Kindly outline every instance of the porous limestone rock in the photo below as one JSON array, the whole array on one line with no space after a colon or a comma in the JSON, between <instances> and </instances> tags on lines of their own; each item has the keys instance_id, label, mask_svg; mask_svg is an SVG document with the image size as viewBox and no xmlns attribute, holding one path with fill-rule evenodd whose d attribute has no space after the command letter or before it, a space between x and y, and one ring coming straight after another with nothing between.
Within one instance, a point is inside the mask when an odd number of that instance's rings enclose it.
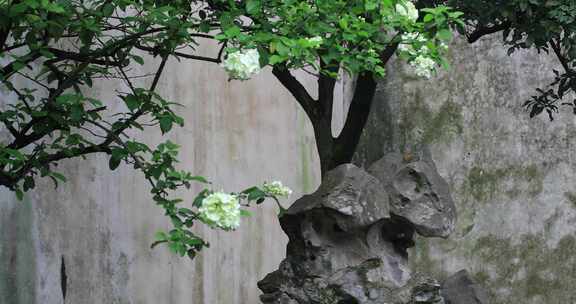
<instances>
[{"instance_id":1,"label":"porous limestone rock","mask_svg":"<svg viewBox=\"0 0 576 304\"><path fill-rule=\"evenodd\" d=\"M408 160L400 153L390 153L374 163L367 171L382 182L389 196L391 212L405 219L414 225L416 232L425 237L446 237L454 231L456 220L456 209L447 183L438 173L432 159L424 157L420 159Z\"/></svg>"},{"instance_id":2,"label":"porous limestone rock","mask_svg":"<svg viewBox=\"0 0 576 304\"><path fill-rule=\"evenodd\" d=\"M351 164L345 164L327 173L321 186L315 193L303 197L294 203L280 219L282 228L288 234L287 257L276 271L268 275L259 283L259 287L264 293L261 297L262 303L288 304L321 303L383 303L394 296L393 291L405 285L410 278L407 262L407 247L412 245L413 230L411 225L402 219L390 214L388 196L381 182L363 170Z\"/></svg>"},{"instance_id":3,"label":"porous limestone rock","mask_svg":"<svg viewBox=\"0 0 576 304\"><path fill-rule=\"evenodd\" d=\"M454 205L445 182L436 172L434 166L422 161L404 162L395 155L391 155L371 167L373 175L351 164L342 165L327 173L322 184L317 191L296 201L280 218L281 227L289 237L286 256L277 270L267 275L257 286L264 292L260 300L266 304L397 304L420 303L443 304L439 284L434 280L412 275L408 265L407 248L412 247L415 230L425 236L447 236L454 228L455 215Z\"/></svg>"},{"instance_id":4,"label":"porous limestone rock","mask_svg":"<svg viewBox=\"0 0 576 304\"><path fill-rule=\"evenodd\" d=\"M410 304L445 304L443 297L441 295L441 286L438 282L434 280L430 280L429 282L424 282L417 285L412 288L412 296Z\"/></svg>"}]
</instances>

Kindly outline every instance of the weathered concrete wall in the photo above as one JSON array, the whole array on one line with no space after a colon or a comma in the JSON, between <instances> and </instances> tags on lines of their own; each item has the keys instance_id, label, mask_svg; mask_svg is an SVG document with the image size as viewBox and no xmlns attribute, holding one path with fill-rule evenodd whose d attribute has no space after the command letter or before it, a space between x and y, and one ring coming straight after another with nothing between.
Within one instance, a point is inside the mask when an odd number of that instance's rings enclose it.
<instances>
[{"instance_id":1,"label":"weathered concrete wall","mask_svg":"<svg viewBox=\"0 0 576 304\"><path fill-rule=\"evenodd\" d=\"M545 117L529 120L519 105L533 93L533 88L548 81L553 60L524 52L509 59L497 42L484 41L472 46L458 42L453 51L451 71L441 73L434 81L419 81L398 64L391 64L387 80L380 85L376 103L357 161L366 164L377 159L385 151L403 150L404 146L418 142L430 143L439 171L450 183L460 214L457 233L447 240L419 240L412 253L416 267L444 276L465 267L490 288L494 304L515 303L573 303L576 299L572 287L576 285L576 237L576 204L574 143L575 121L571 113L561 113L555 122L548 122ZM4 190L0 191L0 304L91 303L183 303L208 304L257 303L256 281L277 267L284 254L285 239L278 225L274 206L266 206L244 222L240 230L229 233L201 230L212 245L193 262L171 255L164 248L149 249L154 233L170 225L151 201L143 177L124 167L111 174L104 157L96 156L87 159L63 162L60 167L70 180L56 189L46 180L22 202L16 202L12 194ZM187 105L181 111L188 124L173 134L171 139L182 144L182 166L195 173L209 176L218 188L238 190L247 185L278 178L297 191L292 198L315 189L318 182L317 158L309 124L295 102L267 71L248 83L228 82L220 68L209 64L171 62L168 75L161 80L161 88L167 97ZM112 96L120 84L107 84L94 91L102 97ZM344 117L345 104L336 107L335 131L339 130ZM159 134L145 133L146 138L152 143L161 141ZM62 300L63 272L66 278L67 301Z\"/></svg>"},{"instance_id":2,"label":"weathered concrete wall","mask_svg":"<svg viewBox=\"0 0 576 304\"><path fill-rule=\"evenodd\" d=\"M455 42L450 61L452 68L429 81L416 80L408 69L395 62L390 66L388 77L380 85L376 103L357 159L358 163L370 163L387 151L394 150L402 152L419 143L428 143L440 172L449 182L458 208L459 218L457 231L447 240L420 239L411 253L416 269L435 273L442 277L465 268L490 289L493 304L576 303L576 224L576 159L573 152L576 147L576 120L570 110L560 113L553 123L543 116L530 120L521 106L523 102L535 93L534 88L549 83L553 68L559 68L553 59L530 52L522 52L509 57L498 41L488 39L469 46L461 40Z\"/></svg>"},{"instance_id":3,"label":"weathered concrete wall","mask_svg":"<svg viewBox=\"0 0 576 304\"><path fill-rule=\"evenodd\" d=\"M110 173L105 156L92 156L87 159L62 162L59 167L70 181L56 189L50 181L42 181L37 189L27 194L23 202L17 202L12 193L0 189L0 304L56 304L60 303L89 304L159 303L174 304L233 304L258 303L257 281L276 268L284 255L286 239L279 226L276 216L277 208L272 204L260 208L234 232L218 232L205 228L197 231L211 243L211 247L201 252L195 262L170 254L166 248L149 249L156 231L169 228L170 224L151 200L148 186L142 175L127 167ZM160 84L164 96L186 105L179 112L187 121L185 128L173 132L172 140L182 145L181 167L210 178L217 190L238 191L249 185L279 179L295 190L292 199L315 189L319 180L315 148L308 121L295 102L268 71L248 82L229 82L221 68L213 64L172 62ZM93 91L103 99L112 97L117 89L122 88L122 83L106 83ZM151 143L160 143L160 134L147 132L144 136ZM183 193L190 205L195 191ZM63 301L63 283L67 294Z\"/></svg>"}]
</instances>

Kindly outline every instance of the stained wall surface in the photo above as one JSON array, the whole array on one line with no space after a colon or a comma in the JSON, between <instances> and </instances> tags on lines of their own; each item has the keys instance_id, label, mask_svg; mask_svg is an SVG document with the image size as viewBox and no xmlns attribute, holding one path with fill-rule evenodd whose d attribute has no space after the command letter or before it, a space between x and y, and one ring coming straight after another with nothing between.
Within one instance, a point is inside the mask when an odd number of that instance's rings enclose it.
<instances>
[{"instance_id":1,"label":"stained wall surface","mask_svg":"<svg viewBox=\"0 0 576 304\"><path fill-rule=\"evenodd\" d=\"M461 269L468 269L476 279L489 289L492 304L537 304L576 303L576 182L576 159L573 153L576 147L576 117L569 108L564 108L551 123L545 114L531 120L522 103L536 93L534 89L550 83L553 69L560 69L553 58L527 51L508 56L506 50L497 39L487 38L473 45L457 40L451 49L450 61L452 67L429 81L415 79L410 69L395 62L388 69L388 77L380 84L377 99L357 159L359 163L368 164L387 151L409 151L415 145L423 143L428 144L439 171L449 182L458 210L459 218L456 232L448 239L419 239L411 252L415 270L437 274L441 279Z\"/></svg>"},{"instance_id":2,"label":"stained wall surface","mask_svg":"<svg viewBox=\"0 0 576 304\"><path fill-rule=\"evenodd\" d=\"M152 203L148 185L142 175L125 166L110 173L106 156L91 156L86 159L61 162L58 168L70 180L56 188L46 179L20 203L5 189L0 190L0 304L56 304L60 303L87 304L147 304L151 303L182 304L235 304L258 303L257 281L276 268L284 254L286 239L279 227L276 214L279 210L271 203L254 210L252 217L244 220L240 229L234 232L220 232L201 227L197 232L210 242L211 247L201 252L194 262L170 254L166 248L149 249L156 231L171 228L160 208ZM186 125L172 134L169 138L182 146L180 167L209 178L215 190L240 191L249 186L267 181L280 180L295 190L292 199L315 189L319 181L315 148L308 121L295 102L268 70L248 82L229 82L221 67L213 64L170 61L159 87L166 98L184 104L178 111L186 119ZM106 82L91 92L103 100L112 100L116 90L126 90L122 83ZM151 131L138 135L154 146L162 141L160 134ZM200 187L181 194L189 204ZM10 96L4 90L2 97L9 100ZM291 200L283 200L282 204L289 205Z\"/></svg>"},{"instance_id":3,"label":"stained wall surface","mask_svg":"<svg viewBox=\"0 0 576 304\"><path fill-rule=\"evenodd\" d=\"M489 288L493 303L572 303L576 301L576 236L576 186L574 182L576 160L573 155L576 133L574 116L568 112L561 112L553 123L542 117L530 120L521 107L522 102L549 81L554 60L531 53L522 53L509 57L497 41L488 39L471 46L460 41L455 43L451 57L452 69L427 82L414 78L409 69L396 62L389 66L387 78L380 83L376 100L356 161L365 166L388 151L400 151L413 143L428 143L441 174L449 181L459 210L458 230L447 240L420 239L411 253L415 268L434 273L441 277L465 268ZM56 189L49 181L44 181L21 202L17 202L12 193L0 189L0 304L103 303L235 304L258 303L257 280L276 268L283 255L286 240L279 228L273 205L257 209L238 231L229 233L198 229L212 244L193 262L174 256L161 248L149 249L155 232L170 226L151 200L143 177L126 166L110 173L104 156L92 156L87 159L62 162L59 167L70 180ZM161 80L160 87L165 96L186 105L179 110L188 124L170 136L172 140L182 145L182 168L210 177L217 189L235 190L267 180L280 179L295 190L293 198L315 189L319 182L318 163L310 126L302 111L267 70L249 82L228 82L221 68L211 64L170 62L167 75ZM92 92L102 98L110 98L123 84L107 82ZM346 100L335 106L334 132L340 130L347 104ZM161 142L160 134L148 132L142 135L152 144ZM192 200L194 190L182 194ZM340 97L349 95L343 88Z\"/></svg>"}]
</instances>

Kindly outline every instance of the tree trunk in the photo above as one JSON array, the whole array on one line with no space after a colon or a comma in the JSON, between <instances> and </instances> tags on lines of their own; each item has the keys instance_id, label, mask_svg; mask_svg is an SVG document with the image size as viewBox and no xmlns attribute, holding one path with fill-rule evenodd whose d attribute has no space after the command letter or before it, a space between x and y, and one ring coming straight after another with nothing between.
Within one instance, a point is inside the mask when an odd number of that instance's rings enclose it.
<instances>
[{"instance_id":1,"label":"tree trunk","mask_svg":"<svg viewBox=\"0 0 576 304\"><path fill-rule=\"evenodd\" d=\"M275 67L272 72L277 78L291 93L301 106L309 118L313 126L317 149L319 154L322 175L340 165L351 162L369 115L376 88L376 81L371 73L365 73L358 76L350 108L342 131L338 137L333 137L331 127L334 90L336 80L327 76L321 75L318 80L318 100L313 99L306 90L288 70Z\"/></svg>"},{"instance_id":2,"label":"tree trunk","mask_svg":"<svg viewBox=\"0 0 576 304\"><path fill-rule=\"evenodd\" d=\"M361 136L369 115L376 88L376 82L371 74L363 74L358 77L353 97L344 127L340 135L336 138L332 136L331 123L331 117L332 113L325 113L321 119L311 119L314 130L321 166L321 173L323 177L327 172L342 164L350 163L358 145ZM328 101L320 99L320 104L332 103L332 100Z\"/></svg>"}]
</instances>

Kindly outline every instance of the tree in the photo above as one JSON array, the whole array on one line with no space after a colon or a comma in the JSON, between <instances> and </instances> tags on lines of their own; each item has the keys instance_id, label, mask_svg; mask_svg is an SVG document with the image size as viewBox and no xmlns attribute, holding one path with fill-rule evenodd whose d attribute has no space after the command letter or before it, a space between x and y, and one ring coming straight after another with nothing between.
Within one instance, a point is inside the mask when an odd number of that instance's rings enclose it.
<instances>
[{"instance_id":1,"label":"tree","mask_svg":"<svg viewBox=\"0 0 576 304\"><path fill-rule=\"evenodd\" d=\"M570 1L521 0L513 1L419 1L415 3L405 0L208 0L204 1L128 0L57 0L0 0L0 55L6 63L0 69L0 82L14 97L0 112L0 120L9 134L9 143L0 145L0 185L10 188L20 197L35 186L36 177L50 177L57 183L66 179L54 169L58 161L99 153L110 155L109 167L113 170L124 162L143 172L151 185L153 198L172 220L175 229L158 235L159 242L166 242L174 251L192 256L207 244L189 230L196 220L224 229L233 229L236 223L220 212L225 205L238 206L238 199L257 203L289 193L281 184L268 184L228 196L205 189L194 200L192 209L180 207L182 200L171 196L172 191L207 179L176 168L178 145L168 141L152 148L126 133L130 129L146 130L155 127L166 133L185 122L175 111L176 102L166 100L155 91L168 59L198 60L222 64L231 78L245 80L265 66L270 66L274 75L294 97L309 117L313 127L323 173L351 160L368 117L378 78L384 75L386 64L395 53L410 64L418 76L430 77L438 65L448 66L443 57L454 30L465 33L472 42L482 36L502 31L511 51L523 47L555 52L565 68L552 86L528 103L532 117L546 110L550 115L559 108L555 105L568 91L575 89L573 35L576 10ZM342 133L335 137L330 132L336 79L343 72L357 77L350 109ZM121 79L129 89L125 92L118 92L116 100L97 100L85 92L102 78ZM300 68L318 76L318 98L314 98L291 72ZM208 40L219 41L219 47L211 58L194 54L194 46ZM132 71L131 66L146 63L158 65L150 81L143 81ZM107 113L109 106L119 101L124 104L125 110Z\"/></svg>"},{"instance_id":2,"label":"tree","mask_svg":"<svg viewBox=\"0 0 576 304\"><path fill-rule=\"evenodd\" d=\"M146 130L157 127L164 135L176 125L183 126L184 120L173 111L178 104L165 99L157 93L156 88L169 58L198 60L220 62L224 46L215 58L196 56L181 48L193 49L197 39L214 39L208 32L215 26L203 18L196 7L201 2L191 1L92 1L0 0L0 57L3 63L0 67L0 82L12 100L1 100L0 120L8 134L5 143L0 144L0 185L12 189L20 200L24 192L34 188L36 177L49 177L57 184L67 179L55 169L59 161L99 153L109 154L109 168L114 171L123 161L142 172L150 183L152 198L172 221L174 228L167 233L159 232L155 244L166 243L173 252L191 257L208 244L190 230L197 220L212 227L226 230L235 229L245 212L240 205L288 195L290 190L277 182L267 183L259 187L252 187L240 193L222 193L204 189L194 199L192 209L182 206L182 199L173 197L172 192L181 188L189 188L192 182L208 183L207 179L176 168L179 146L169 140L153 148L126 133L132 129ZM117 93L117 100L100 100L90 97L89 90L94 83L105 78L123 80L129 90ZM136 75L131 68L132 64L144 64L145 60L158 66L152 75ZM110 113L106 109L120 101L125 105L124 110ZM142 76L147 76L151 81L141 81Z\"/></svg>"}]
</instances>

